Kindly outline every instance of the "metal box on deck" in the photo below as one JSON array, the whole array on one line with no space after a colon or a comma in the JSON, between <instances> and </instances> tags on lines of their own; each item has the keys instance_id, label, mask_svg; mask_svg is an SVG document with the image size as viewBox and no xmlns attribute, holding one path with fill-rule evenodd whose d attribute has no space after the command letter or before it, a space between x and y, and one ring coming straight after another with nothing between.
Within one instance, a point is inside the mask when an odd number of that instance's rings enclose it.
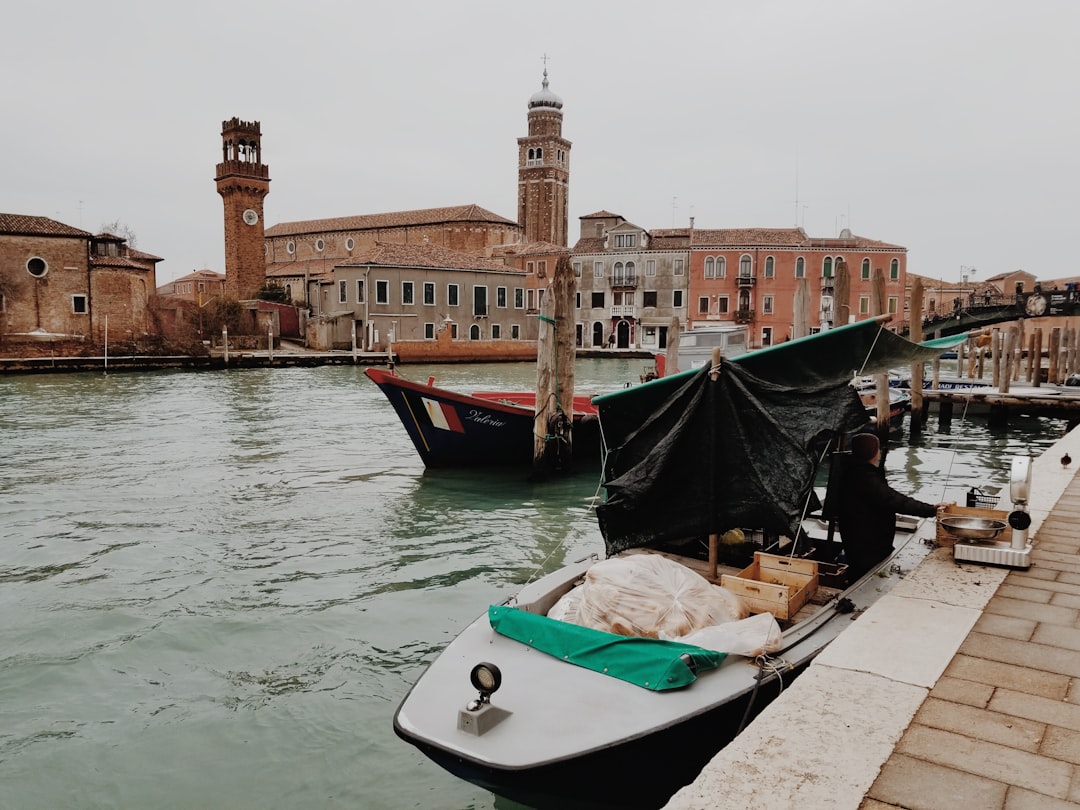
<instances>
[{"instance_id":1,"label":"metal box on deck","mask_svg":"<svg viewBox=\"0 0 1080 810\"><path fill-rule=\"evenodd\" d=\"M818 564L814 561L756 552L752 564L735 575L722 575L721 585L740 596L748 606L751 613L769 612L777 619L789 620L814 594L818 587Z\"/></svg>"}]
</instances>

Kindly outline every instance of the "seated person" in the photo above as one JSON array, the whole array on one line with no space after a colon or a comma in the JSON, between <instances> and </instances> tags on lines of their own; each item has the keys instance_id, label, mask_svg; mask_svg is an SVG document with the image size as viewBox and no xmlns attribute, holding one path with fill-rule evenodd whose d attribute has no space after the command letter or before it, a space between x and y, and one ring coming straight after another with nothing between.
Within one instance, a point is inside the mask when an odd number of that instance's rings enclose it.
<instances>
[{"instance_id":1,"label":"seated person","mask_svg":"<svg viewBox=\"0 0 1080 810\"><path fill-rule=\"evenodd\" d=\"M844 479L837 510L838 523L846 560L849 567L849 581L853 582L861 577L892 553L897 513L925 517L935 516L938 507L904 495L890 488L886 481L884 470L880 465L881 451L879 440L874 434L861 433L851 439L851 458Z\"/></svg>"}]
</instances>

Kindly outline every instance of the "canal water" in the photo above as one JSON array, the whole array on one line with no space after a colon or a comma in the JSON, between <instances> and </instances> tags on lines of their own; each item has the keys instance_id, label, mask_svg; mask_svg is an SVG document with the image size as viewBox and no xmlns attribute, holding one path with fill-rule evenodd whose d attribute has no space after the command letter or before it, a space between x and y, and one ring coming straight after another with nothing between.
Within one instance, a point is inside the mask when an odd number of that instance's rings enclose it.
<instances>
[{"instance_id":1,"label":"canal water","mask_svg":"<svg viewBox=\"0 0 1080 810\"><path fill-rule=\"evenodd\" d=\"M193 373L87 374L0 377L0 806L16 808L332 808L457 810L520 807L449 776L393 735L392 713L427 662L485 607L507 597L529 578L603 548L591 507L598 492L598 475L585 473L540 484L529 483L524 472L425 471L389 405L358 368L339 366ZM942 431L932 420L919 443L894 442L887 462L894 487L929 501L960 500L972 484L1006 484L1012 454L1041 450L1065 433L1064 421L1015 417L1006 432L991 432L983 417L966 417ZM530 363L403 367L404 375L461 390L533 388L535 371ZM577 365L578 393L607 392L639 379L642 360L594 359Z\"/></svg>"}]
</instances>

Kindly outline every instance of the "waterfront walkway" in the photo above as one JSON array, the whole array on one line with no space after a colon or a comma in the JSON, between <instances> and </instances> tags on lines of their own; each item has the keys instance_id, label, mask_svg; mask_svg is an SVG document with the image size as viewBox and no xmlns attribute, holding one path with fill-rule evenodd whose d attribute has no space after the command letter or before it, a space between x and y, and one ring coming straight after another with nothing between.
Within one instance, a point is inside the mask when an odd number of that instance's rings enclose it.
<instances>
[{"instance_id":1,"label":"waterfront walkway","mask_svg":"<svg viewBox=\"0 0 1080 810\"><path fill-rule=\"evenodd\" d=\"M1080 807L1080 431L1075 429L1034 462L1031 501L1032 567L1023 571L955 562L951 548L939 548L829 646L811 667L708 765L696 781L672 797L666 810L829 808L833 810L950 810L967 807L982 810L1057 810ZM919 537L934 535L932 519L920 526ZM1067 467L1060 461L1066 453L1073 459Z\"/></svg>"}]
</instances>

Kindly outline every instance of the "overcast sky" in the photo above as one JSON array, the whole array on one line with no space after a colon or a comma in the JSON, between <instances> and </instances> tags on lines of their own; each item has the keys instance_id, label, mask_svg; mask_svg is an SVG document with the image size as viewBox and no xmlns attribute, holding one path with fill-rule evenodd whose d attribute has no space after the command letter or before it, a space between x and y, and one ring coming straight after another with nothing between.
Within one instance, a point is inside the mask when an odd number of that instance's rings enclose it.
<instances>
[{"instance_id":1,"label":"overcast sky","mask_svg":"<svg viewBox=\"0 0 1080 810\"><path fill-rule=\"evenodd\" d=\"M842 229L909 248L909 272L958 281L962 267L975 267L975 280L1021 268L1045 280L1080 272L1073 255L1080 195L1080 1L1048 0L1011 3L982 0L769 0L697 3L476 0L452 2L140 2L100 0L93 3L18 3L5 11L0 86L0 212L47 216L91 232L116 219L132 228L140 249L161 256L159 284L203 267L224 271L222 205L213 181L223 119L261 120L264 156L273 180L264 207L268 223L476 203L506 218L516 219L516 138L526 134L527 100L539 87L546 53L551 89L564 100L564 136L571 141L570 244L581 216L606 208L645 228L696 227L804 227L811 236L834 236Z\"/></svg>"}]
</instances>

